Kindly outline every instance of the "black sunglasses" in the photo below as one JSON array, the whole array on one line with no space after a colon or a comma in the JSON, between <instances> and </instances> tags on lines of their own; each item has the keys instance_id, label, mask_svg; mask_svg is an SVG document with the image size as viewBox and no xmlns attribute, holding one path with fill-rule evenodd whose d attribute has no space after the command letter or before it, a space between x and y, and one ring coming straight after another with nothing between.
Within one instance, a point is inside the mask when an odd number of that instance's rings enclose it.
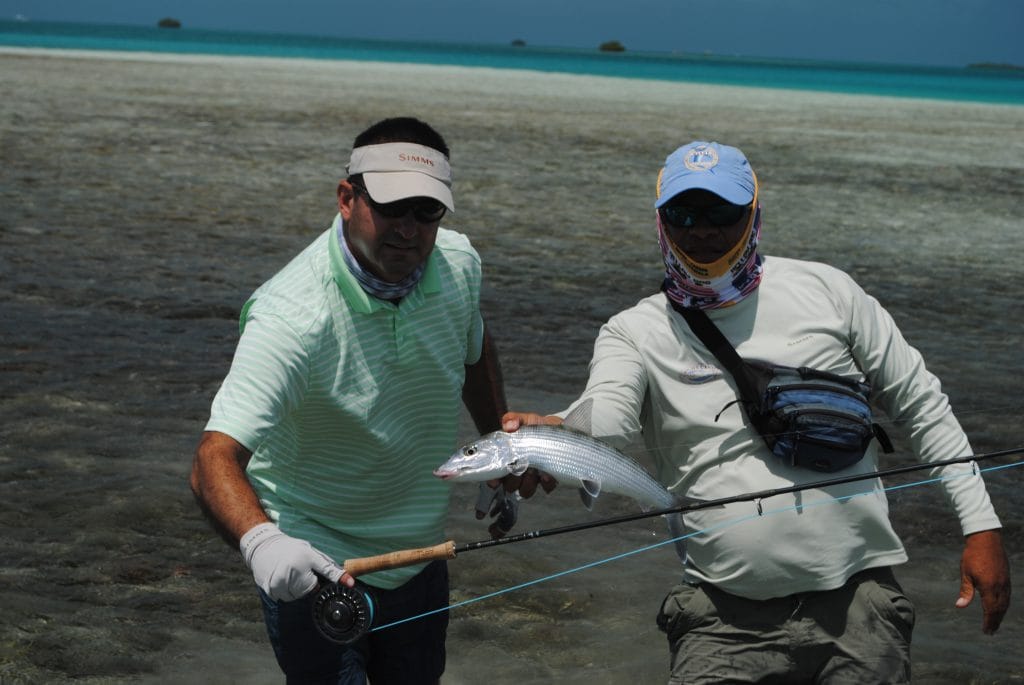
<instances>
[{"instance_id":1,"label":"black sunglasses","mask_svg":"<svg viewBox=\"0 0 1024 685\"><path fill-rule=\"evenodd\" d=\"M703 216L710 225L721 228L735 224L743 218L750 207L749 205L737 205L729 203L725 203L700 209L693 208L682 205L667 205L660 208L659 212L663 222L679 228L691 228L696 225L699 218Z\"/></svg>"},{"instance_id":2,"label":"black sunglasses","mask_svg":"<svg viewBox=\"0 0 1024 685\"><path fill-rule=\"evenodd\" d=\"M404 217L411 210L414 217L419 223L432 223L441 220L447 211L446 205L435 199L423 197L410 198L388 203L379 203L372 198L366 188L354 182L350 182L353 189L362 194L372 209L383 216L390 218L397 218Z\"/></svg>"}]
</instances>

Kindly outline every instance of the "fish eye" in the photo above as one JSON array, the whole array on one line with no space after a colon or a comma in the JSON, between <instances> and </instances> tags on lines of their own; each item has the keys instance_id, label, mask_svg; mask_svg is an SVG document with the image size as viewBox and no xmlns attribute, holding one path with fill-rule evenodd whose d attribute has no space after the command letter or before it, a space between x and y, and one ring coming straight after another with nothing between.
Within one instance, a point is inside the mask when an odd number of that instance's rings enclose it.
<instances>
[{"instance_id":1,"label":"fish eye","mask_svg":"<svg viewBox=\"0 0 1024 685\"><path fill-rule=\"evenodd\" d=\"M465 448L464 453L467 456L471 456L475 454L477 450L476 446L472 446Z\"/></svg>"}]
</instances>

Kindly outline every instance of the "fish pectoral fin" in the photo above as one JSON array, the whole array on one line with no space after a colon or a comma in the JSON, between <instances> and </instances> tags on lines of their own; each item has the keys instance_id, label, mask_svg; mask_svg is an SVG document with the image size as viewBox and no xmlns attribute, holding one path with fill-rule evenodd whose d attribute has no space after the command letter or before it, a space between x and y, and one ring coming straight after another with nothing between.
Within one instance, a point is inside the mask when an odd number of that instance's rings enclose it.
<instances>
[{"instance_id":1,"label":"fish pectoral fin","mask_svg":"<svg viewBox=\"0 0 1024 685\"><path fill-rule=\"evenodd\" d=\"M512 475L521 476L530 467L530 463L528 459L523 459L517 458L508 465L509 471Z\"/></svg>"}]
</instances>

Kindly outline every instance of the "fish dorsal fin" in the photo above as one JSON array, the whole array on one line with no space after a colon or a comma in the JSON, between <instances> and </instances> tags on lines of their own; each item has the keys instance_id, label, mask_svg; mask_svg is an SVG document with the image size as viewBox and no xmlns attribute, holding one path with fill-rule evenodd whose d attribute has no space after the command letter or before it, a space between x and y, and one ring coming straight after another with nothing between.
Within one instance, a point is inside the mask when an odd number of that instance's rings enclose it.
<instances>
[{"instance_id":1,"label":"fish dorsal fin","mask_svg":"<svg viewBox=\"0 0 1024 685\"><path fill-rule=\"evenodd\" d=\"M565 418L562 425L570 429L584 433L591 436L593 435L592 426L592 409L593 401L591 397L579 403Z\"/></svg>"}]
</instances>

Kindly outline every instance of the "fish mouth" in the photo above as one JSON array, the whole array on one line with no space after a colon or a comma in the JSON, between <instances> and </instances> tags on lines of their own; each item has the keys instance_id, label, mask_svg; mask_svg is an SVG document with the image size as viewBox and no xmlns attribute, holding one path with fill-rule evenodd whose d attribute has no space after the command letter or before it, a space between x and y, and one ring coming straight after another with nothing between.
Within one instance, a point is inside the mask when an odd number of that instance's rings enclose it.
<instances>
[{"instance_id":1,"label":"fish mouth","mask_svg":"<svg viewBox=\"0 0 1024 685\"><path fill-rule=\"evenodd\" d=\"M453 471L437 469L433 471L433 475L443 480L447 480L455 476L457 474Z\"/></svg>"}]
</instances>

